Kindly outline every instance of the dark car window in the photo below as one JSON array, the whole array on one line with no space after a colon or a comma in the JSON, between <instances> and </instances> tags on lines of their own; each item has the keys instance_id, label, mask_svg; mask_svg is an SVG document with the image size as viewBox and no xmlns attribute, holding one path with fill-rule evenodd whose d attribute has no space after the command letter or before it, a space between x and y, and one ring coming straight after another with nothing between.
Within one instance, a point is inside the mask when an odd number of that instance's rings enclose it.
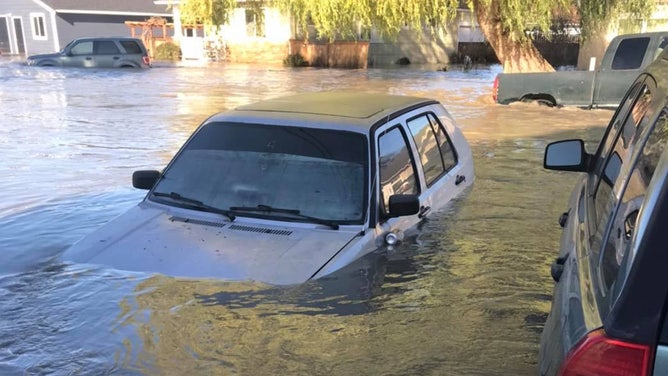
<instances>
[{"instance_id":1,"label":"dark car window","mask_svg":"<svg viewBox=\"0 0 668 376\"><path fill-rule=\"evenodd\" d=\"M631 38L622 40L618 46L612 62L611 68L614 70L637 69L641 66L644 57L650 41L650 37L642 37L638 38Z\"/></svg>"},{"instance_id":2,"label":"dark car window","mask_svg":"<svg viewBox=\"0 0 668 376\"><path fill-rule=\"evenodd\" d=\"M630 248L634 233L637 218L648 187L654 173L668 141L668 112L664 110L658 118L632 170L612 223L601 257L599 269L603 292L606 296L607 303L604 307L608 307L613 304L620 290L619 284L623 283L625 273L620 273L620 267Z\"/></svg>"},{"instance_id":3,"label":"dark car window","mask_svg":"<svg viewBox=\"0 0 668 376\"><path fill-rule=\"evenodd\" d=\"M95 54L102 55L117 54L121 53L118 47L114 41L96 41L95 44Z\"/></svg>"},{"instance_id":4,"label":"dark car window","mask_svg":"<svg viewBox=\"0 0 668 376\"><path fill-rule=\"evenodd\" d=\"M427 186L429 186L441 176L445 171L444 165L441 156L439 144L426 113L407 122L408 127L411 132L419 153L423 168Z\"/></svg>"},{"instance_id":5,"label":"dark car window","mask_svg":"<svg viewBox=\"0 0 668 376\"><path fill-rule=\"evenodd\" d=\"M136 41L128 40L122 40L120 42L122 46L125 50L127 54L142 54L143 52L141 48L137 42Z\"/></svg>"},{"instance_id":6,"label":"dark car window","mask_svg":"<svg viewBox=\"0 0 668 376\"><path fill-rule=\"evenodd\" d=\"M594 234L591 244L592 251L598 253L600 249L607 226L608 220L617 197L615 193L619 191L618 178L628 160L630 152L630 147L635 141L638 135L640 135L648 120L648 107L651 102L651 92L647 88L635 103L621 128L613 145L611 154L604 163L598 182L598 186L593 196L595 213Z\"/></svg>"},{"instance_id":7,"label":"dark car window","mask_svg":"<svg viewBox=\"0 0 668 376\"><path fill-rule=\"evenodd\" d=\"M644 79L637 81L631 88L616 111L603 137L596 154L594 166L592 166L594 174L598 176L601 172L604 164L609 154L621 128L627 116L629 115L630 109L635 103L641 91L644 92L648 89L642 83Z\"/></svg>"},{"instance_id":8,"label":"dark car window","mask_svg":"<svg viewBox=\"0 0 668 376\"><path fill-rule=\"evenodd\" d=\"M78 43L71 48L70 53L73 55L92 55L93 53L93 42L91 41L84 41Z\"/></svg>"},{"instance_id":9,"label":"dark car window","mask_svg":"<svg viewBox=\"0 0 668 376\"><path fill-rule=\"evenodd\" d=\"M639 134L638 126L645 127L647 109L652 97L648 87L644 85L644 90L638 99L633 105L620 128L614 132L614 128L618 126L618 120L615 120L610 136L605 142L609 143L611 151L610 156L605 160L601 160L603 169L599 173L600 178L598 182L598 187L594 194L596 213L596 223L601 223L602 219L609 210L612 189L617 179L619 173L626 158L629 146L633 140L634 135ZM613 136L613 131L617 136ZM604 148L608 148L607 144Z\"/></svg>"},{"instance_id":10,"label":"dark car window","mask_svg":"<svg viewBox=\"0 0 668 376\"><path fill-rule=\"evenodd\" d=\"M406 137L400 126L396 126L383 133L379 138L379 167L381 190L385 212L389 212L389 196L396 194L415 194L419 193L419 186L415 171L415 164L409 148Z\"/></svg>"},{"instance_id":11,"label":"dark car window","mask_svg":"<svg viewBox=\"0 0 668 376\"><path fill-rule=\"evenodd\" d=\"M433 114L429 114L428 116L435 132L438 142L446 172L454 167L457 163L457 156L454 148L450 139L445 130L443 126Z\"/></svg>"},{"instance_id":12,"label":"dark car window","mask_svg":"<svg viewBox=\"0 0 668 376\"><path fill-rule=\"evenodd\" d=\"M655 53L654 59L655 59L661 54L668 44L668 38L664 37L662 37L658 47Z\"/></svg>"}]
</instances>

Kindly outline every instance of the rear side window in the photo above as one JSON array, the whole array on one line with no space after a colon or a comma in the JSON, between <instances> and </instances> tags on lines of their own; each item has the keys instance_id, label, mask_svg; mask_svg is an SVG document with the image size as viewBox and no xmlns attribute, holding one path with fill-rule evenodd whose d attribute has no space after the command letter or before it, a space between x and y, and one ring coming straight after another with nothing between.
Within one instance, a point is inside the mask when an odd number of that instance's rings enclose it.
<instances>
[{"instance_id":1,"label":"rear side window","mask_svg":"<svg viewBox=\"0 0 668 376\"><path fill-rule=\"evenodd\" d=\"M435 131L444 165L446 171L448 171L454 167L457 163L457 157L456 153L449 136L447 134L443 126L433 114L429 114L428 116L434 130Z\"/></svg>"},{"instance_id":2,"label":"rear side window","mask_svg":"<svg viewBox=\"0 0 668 376\"><path fill-rule=\"evenodd\" d=\"M456 165L457 161L452 144L443 127L433 114L430 113L421 115L406 122L417 146L425 175L426 185L430 186L440 177Z\"/></svg>"},{"instance_id":3,"label":"rear side window","mask_svg":"<svg viewBox=\"0 0 668 376\"><path fill-rule=\"evenodd\" d=\"M381 190L385 212L389 212L389 196L396 194L415 194L419 193L419 186L415 171L415 165L407 143L407 139L400 126L396 126L383 133L379 138L378 144L379 156L379 167Z\"/></svg>"},{"instance_id":4,"label":"rear side window","mask_svg":"<svg viewBox=\"0 0 668 376\"><path fill-rule=\"evenodd\" d=\"M639 69L641 65L651 38L645 37L639 38L630 38L621 41L614 56L611 67L614 70Z\"/></svg>"},{"instance_id":5,"label":"rear side window","mask_svg":"<svg viewBox=\"0 0 668 376\"><path fill-rule=\"evenodd\" d=\"M124 40L120 42L122 46L125 50L127 54L142 54L143 52L137 41Z\"/></svg>"},{"instance_id":6,"label":"rear side window","mask_svg":"<svg viewBox=\"0 0 668 376\"><path fill-rule=\"evenodd\" d=\"M95 44L95 54L105 55L114 54L118 54L121 52L115 42L111 41L96 41Z\"/></svg>"},{"instance_id":7,"label":"rear side window","mask_svg":"<svg viewBox=\"0 0 668 376\"><path fill-rule=\"evenodd\" d=\"M426 114L406 122L411 132L419 153L423 168L427 186L429 186L441 176L445 171L444 165L442 160L438 142L431 124Z\"/></svg>"},{"instance_id":8,"label":"rear side window","mask_svg":"<svg viewBox=\"0 0 668 376\"><path fill-rule=\"evenodd\" d=\"M623 283L626 272L620 273L620 268L628 254L635 230L636 221L648 187L668 141L668 113L665 109L658 118L651 131L639 155L631 172L614 217L611 222L611 226L601 255L599 264L600 280L602 284L602 290L606 296L608 308L613 303L620 290L619 284Z\"/></svg>"}]
</instances>

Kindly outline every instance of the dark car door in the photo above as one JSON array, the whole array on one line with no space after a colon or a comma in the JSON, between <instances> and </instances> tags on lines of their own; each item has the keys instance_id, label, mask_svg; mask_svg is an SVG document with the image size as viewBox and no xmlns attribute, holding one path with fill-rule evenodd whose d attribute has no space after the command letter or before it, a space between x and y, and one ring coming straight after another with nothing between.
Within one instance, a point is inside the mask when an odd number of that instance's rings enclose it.
<instances>
[{"instance_id":1,"label":"dark car door","mask_svg":"<svg viewBox=\"0 0 668 376\"><path fill-rule=\"evenodd\" d=\"M111 40L98 40L94 42L94 54L93 58L95 67L104 68L111 68L115 67L121 58L121 52L115 41Z\"/></svg>"}]
</instances>

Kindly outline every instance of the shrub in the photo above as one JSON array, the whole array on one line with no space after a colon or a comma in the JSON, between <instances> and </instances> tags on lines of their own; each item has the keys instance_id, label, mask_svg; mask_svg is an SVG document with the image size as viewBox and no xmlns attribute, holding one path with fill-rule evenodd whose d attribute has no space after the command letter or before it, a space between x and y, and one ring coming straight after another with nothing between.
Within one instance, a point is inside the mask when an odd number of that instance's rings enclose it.
<instances>
[{"instance_id":1,"label":"shrub","mask_svg":"<svg viewBox=\"0 0 668 376\"><path fill-rule=\"evenodd\" d=\"M294 54L291 54L286 57L283 61L284 66L295 67L305 67L309 66L309 63L298 53Z\"/></svg>"},{"instance_id":2,"label":"shrub","mask_svg":"<svg viewBox=\"0 0 668 376\"><path fill-rule=\"evenodd\" d=\"M166 42L156 47L154 59L159 60L179 60L181 57L181 51L179 46L175 44L170 42Z\"/></svg>"}]
</instances>

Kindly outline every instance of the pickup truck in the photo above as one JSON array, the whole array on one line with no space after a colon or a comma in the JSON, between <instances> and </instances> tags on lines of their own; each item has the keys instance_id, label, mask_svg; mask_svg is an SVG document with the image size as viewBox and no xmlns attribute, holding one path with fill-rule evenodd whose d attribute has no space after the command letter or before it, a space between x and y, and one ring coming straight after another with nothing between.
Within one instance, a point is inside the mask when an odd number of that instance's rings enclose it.
<instances>
[{"instance_id":1,"label":"pickup truck","mask_svg":"<svg viewBox=\"0 0 668 376\"><path fill-rule=\"evenodd\" d=\"M573 106L593 108L598 107L616 107L631 84L641 71L654 60L668 44L668 31L648 33L619 35L611 41L604 55L599 70L586 71L582 70L530 73L520 73L498 74L495 80L493 94L495 102L506 104L517 101L529 102L533 101L549 106Z\"/></svg>"}]
</instances>

